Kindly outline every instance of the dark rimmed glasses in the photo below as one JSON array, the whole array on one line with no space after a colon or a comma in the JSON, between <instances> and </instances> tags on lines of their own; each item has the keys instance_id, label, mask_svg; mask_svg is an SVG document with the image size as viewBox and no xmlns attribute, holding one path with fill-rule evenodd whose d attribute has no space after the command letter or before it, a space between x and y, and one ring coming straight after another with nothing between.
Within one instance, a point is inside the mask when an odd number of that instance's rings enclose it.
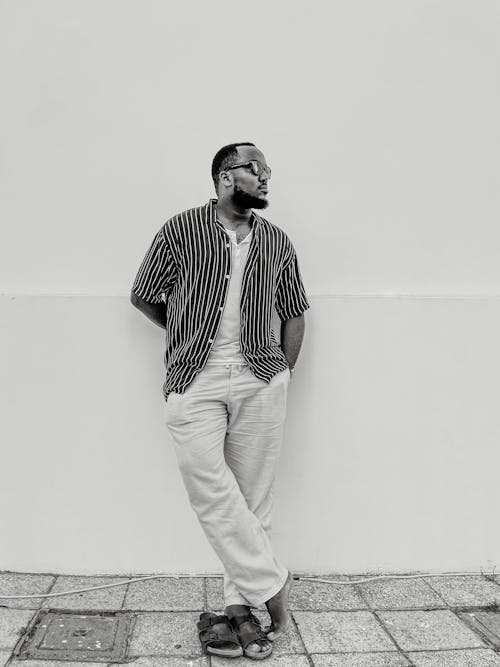
<instances>
[{"instance_id":1,"label":"dark rimmed glasses","mask_svg":"<svg viewBox=\"0 0 500 667\"><path fill-rule=\"evenodd\" d=\"M271 179L271 168L257 160L252 160L245 163L237 164L226 168L225 171L235 169L240 167L244 168L248 168L254 175L259 177L263 174L267 179Z\"/></svg>"}]
</instances>

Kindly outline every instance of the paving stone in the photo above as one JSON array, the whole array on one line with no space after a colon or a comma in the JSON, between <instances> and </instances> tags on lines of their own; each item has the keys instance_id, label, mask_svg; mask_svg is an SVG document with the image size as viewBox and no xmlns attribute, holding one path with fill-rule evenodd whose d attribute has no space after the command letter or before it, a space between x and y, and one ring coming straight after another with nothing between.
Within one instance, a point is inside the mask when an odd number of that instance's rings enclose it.
<instances>
[{"instance_id":1,"label":"paving stone","mask_svg":"<svg viewBox=\"0 0 500 667\"><path fill-rule=\"evenodd\" d=\"M398 653L390 652L385 652L375 653L356 653L334 654L313 654L311 657L315 667L407 667L411 664L404 656Z\"/></svg>"},{"instance_id":2,"label":"paving stone","mask_svg":"<svg viewBox=\"0 0 500 667\"><path fill-rule=\"evenodd\" d=\"M0 608L0 649L13 649L18 640L34 614L33 610L21 610Z\"/></svg>"},{"instance_id":3,"label":"paving stone","mask_svg":"<svg viewBox=\"0 0 500 667\"><path fill-rule=\"evenodd\" d=\"M196 657L202 655L201 646L197 635L196 622L199 618L199 614L188 612L145 612L138 614L132 635L129 651L130 656L172 655Z\"/></svg>"},{"instance_id":4,"label":"paving stone","mask_svg":"<svg viewBox=\"0 0 500 667\"><path fill-rule=\"evenodd\" d=\"M411 652L409 655L415 667L500 667L500 656L493 651L488 649L470 649L465 650L426 652Z\"/></svg>"},{"instance_id":5,"label":"paving stone","mask_svg":"<svg viewBox=\"0 0 500 667\"><path fill-rule=\"evenodd\" d=\"M367 609L367 605L354 585L332 584L299 580L294 583L291 592L289 605L291 610L308 610L315 611ZM345 576L320 577L348 582L349 578Z\"/></svg>"},{"instance_id":6,"label":"paving stone","mask_svg":"<svg viewBox=\"0 0 500 667\"><path fill-rule=\"evenodd\" d=\"M51 575L39 575L8 573L0 573L0 593L7 595L31 595L39 593L47 593L54 581L55 577ZM27 609L38 609L43 602L43 598L23 599L11 600L0 597L0 605L10 608Z\"/></svg>"},{"instance_id":7,"label":"paving stone","mask_svg":"<svg viewBox=\"0 0 500 667\"><path fill-rule=\"evenodd\" d=\"M474 609L465 611L456 612L457 616L472 630L485 641L486 645L490 646L498 651L500 648L500 615L499 611L495 610Z\"/></svg>"},{"instance_id":8,"label":"paving stone","mask_svg":"<svg viewBox=\"0 0 500 667\"><path fill-rule=\"evenodd\" d=\"M6 664L10 657L11 653L10 649L9 651L0 650L0 667L5 667Z\"/></svg>"},{"instance_id":9,"label":"paving stone","mask_svg":"<svg viewBox=\"0 0 500 667\"><path fill-rule=\"evenodd\" d=\"M428 584L422 579L397 579L372 581L365 583L359 585L361 591L370 606L374 609L391 609L430 608L442 608L446 605L436 592L430 588Z\"/></svg>"},{"instance_id":10,"label":"paving stone","mask_svg":"<svg viewBox=\"0 0 500 667\"><path fill-rule=\"evenodd\" d=\"M424 578L431 587L438 592L448 605L453 606L484 606L497 603L500 604L500 587L497 583L487 580L481 576L458 576L454 577L432 577Z\"/></svg>"},{"instance_id":11,"label":"paving stone","mask_svg":"<svg viewBox=\"0 0 500 667\"><path fill-rule=\"evenodd\" d=\"M377 614L401 649L405 651L484 647L484 643L460 620L450 610L433 610L429 611L409 611L377 612Z\"/></svg>"},{"instance_id":12,"label":"paving stone","mask_svg":"<svg viewBox=\"0 0 500 667\"><path fill-rule=\"evenodd\" d=\"M202 611L204 606L203 578L165 578L133 583L129 585L123 607L124 609L154 611L172 611L176 610L183 611L197 610Z\"/></svg>"},{"instance_id":13,"label":"paving stone","mask_svg":"<svg viewBox=\"0 0 500 667\"><path fill-rule=\"evenodd\" d=\"M209 667L209 661L207 657L190 658L174 657L164 657L157 656L153 657L141 657L126 663L113 663L112 667L193 667ZM44 667L44 665L40 665L37 667ZM60 667L64 667L64 665L60 665Z\"/></svg>"},{"instance_id":14,"label":"paving stone","mask_svg":"<svg viewBox=\"0 0 500 667\"><path fill-rule=\"evenodd\" d=\"M270 657L264 659L262 662L266 667L309 667L309 663L306 656L290 655L285 655L277 656L273 653ZM248 667L249 663L249 659L246 657L239 657L241 658L231 659L230 664L231 667ZM228 659L212 656L212 667L228 667Z\"/></svg>"},{"instance_id":15,"label":"paving stone","mask_svg":"<svg viewBox=\"0 0 500 667\"><path fill-rule=\"evenodd\" d=\"M293 615L298 625L298 629L308 651L321 653L336 652L365 651L391 651L396 649L373 614L365 611L341 612L305 612L295 611Z\"/></svg>"},{"instance_id":16,"label":"paving stone","mask_svg":"<svg viewBox=\"0 0 500 667\"><path fill-rule=\"evenodd\" d=\"M23 660L15 660L10 663L9 667L105 667L106 663L100 662L95 663L89 662L61 661L55 661Z\"/></svg>"},{"instance_id":17,"label":"paving stone","mask_svg":"<svg viewBox=\"0 0 500 667\"><path fill-rule=\"evenodd\" d=\"M206 578L205 583L207 599L207 608L211 611L219 611L223 609L225 605L224 603L223 588L223 578Z\"/></svg>"},{"instance_id":18,"label":"paving stone","mask_svg":"<svg viewBox=\"0 0 500 667\"><path fill-rule=\"evenodd\" d=\"M222 611L225 607L223 591L223 581L222 577L207 577L205 581L207 596L207 609L213 611ZM265 606L264 604L258 608L265 611Z\"/></svg>"},{"instance_id":19,"label":"paving stone","mask_svg":"<svg viewBox=\"0 0 500 667\"><path fill-rule=\"evenodd\" d=\"M115 610L120 609L125 595L126 586L118 586L120 587L107 588L84 593L59 596L46 599L42 606L44 608L72 610ZM58 576L51 593L61 592L67 590L71 590L80 589L114 583L127 580L126 578L98 577Z\"/></svg>"}]
</instances>

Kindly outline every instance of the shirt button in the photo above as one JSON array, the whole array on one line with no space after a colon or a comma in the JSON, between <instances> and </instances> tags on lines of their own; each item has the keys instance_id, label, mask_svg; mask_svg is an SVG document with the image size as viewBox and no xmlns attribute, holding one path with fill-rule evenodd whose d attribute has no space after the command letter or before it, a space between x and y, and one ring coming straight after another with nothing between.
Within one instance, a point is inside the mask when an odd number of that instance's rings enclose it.
<instances>
[{"instance_id":1,"label":"shirt button","mask_svg":"<svg viewBox=\"0 0 500 667\"><path fill-rule=\"evenodd\" d=\"M209 339L208 342L209 343L213 343L213 339Z\"/></svg>"},{"instance_id":2,"label":"shirt button","mask_svg":"<svg viewBox=\"0 0 500 667\"><path fill-rule=\"evenodd\" d=\"M226 245L226 248L229 248L230 246L230 245L228 242Z\"/></svg>"},{"instance_id":3,"label":"shirt button","mask_svg":"<svg viewBox=\"0 0 500 667\"><path fill-rule=\"evenodd\" d=\"M225 277L226 280L230 278L230 276L228 273Z\"/></svg>"},{"instance_id":4,"label":"shirt button","mask_svg":"<svg viewBox=\"0 0 500 667\"><path fill-rule=\"evenodd\" d=\"M222 311L223 311L223 307L219 307L219 310Z\"/></svg>"}]
</instances>

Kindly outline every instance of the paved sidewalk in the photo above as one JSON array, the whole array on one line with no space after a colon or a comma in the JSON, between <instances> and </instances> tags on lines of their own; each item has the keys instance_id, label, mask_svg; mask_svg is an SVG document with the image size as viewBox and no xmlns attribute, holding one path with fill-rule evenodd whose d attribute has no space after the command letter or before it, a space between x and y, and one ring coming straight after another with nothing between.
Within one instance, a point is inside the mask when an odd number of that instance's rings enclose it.
<instances>
[{"instance_id":1,"label":"paved sidewalk","mask_svg":"<svg viewBox=\"0 0 500 667\"><path fill-rule=\"evenodd\" d=\"M294 583L290 603L293 614L293 624L286 636L275 643L273 655L263 662L268 667L405 667L500 667L500 654L485 636L473 630L467 620L471 612L498 611L500 603L500 577L464 576L431 578L422 574L419 578L403 580L386 580L347 585L327 584L299 580ZM44 609L87 612L128 612L132 618L125 656L120 663L144 667L212 667L250 665L248 658L228 659L203 657L194 624L201 610L219 611L223 608L221 579L194 577L182 579L159 579L69 596L23 600L0 600L0 666L36 667L103 666L107 661L92 662L47 660L21 660L14 655L27 629ZM0 573L0 594L42 594L123 581L123 577L78 577ZM360 577L327 575L329 579L349 581ZM267 613L262 609L256 614L267 621Z\"/></svg>"}]
</instances>

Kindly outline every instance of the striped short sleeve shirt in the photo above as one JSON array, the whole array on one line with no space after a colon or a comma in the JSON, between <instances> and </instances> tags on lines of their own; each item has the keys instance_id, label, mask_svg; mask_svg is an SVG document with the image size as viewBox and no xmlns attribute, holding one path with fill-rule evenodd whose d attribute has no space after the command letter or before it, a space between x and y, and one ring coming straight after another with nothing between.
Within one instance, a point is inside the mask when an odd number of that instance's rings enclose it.
<instances>
[{"instance_id":1,"label":"striped short sleeve shirt","mask_svg":"<svg viewBox=\"0 0 500 667\"><path fill-rule=\"evenodd\" d=\"M212 199L206 204L183 212L169 219L156 234L142 262L131 290L143 300L153 303L166 303L166 342L165 355L166 379L162 389L166 399L171 392L183 393L199 372L204 368L218 331L224 309L231 272L231 250L229 240L222 224L216 219L216 200ZM273 376L287 368L285 357L271 326L275 310L282 321L301 315L309 306L299 269L296 253L290 240L284 231L253 212L251 222L253 233L243 276L240 299L240 345L242 354L255 376L270 383Z\"/></svg>"}]
</instances>

